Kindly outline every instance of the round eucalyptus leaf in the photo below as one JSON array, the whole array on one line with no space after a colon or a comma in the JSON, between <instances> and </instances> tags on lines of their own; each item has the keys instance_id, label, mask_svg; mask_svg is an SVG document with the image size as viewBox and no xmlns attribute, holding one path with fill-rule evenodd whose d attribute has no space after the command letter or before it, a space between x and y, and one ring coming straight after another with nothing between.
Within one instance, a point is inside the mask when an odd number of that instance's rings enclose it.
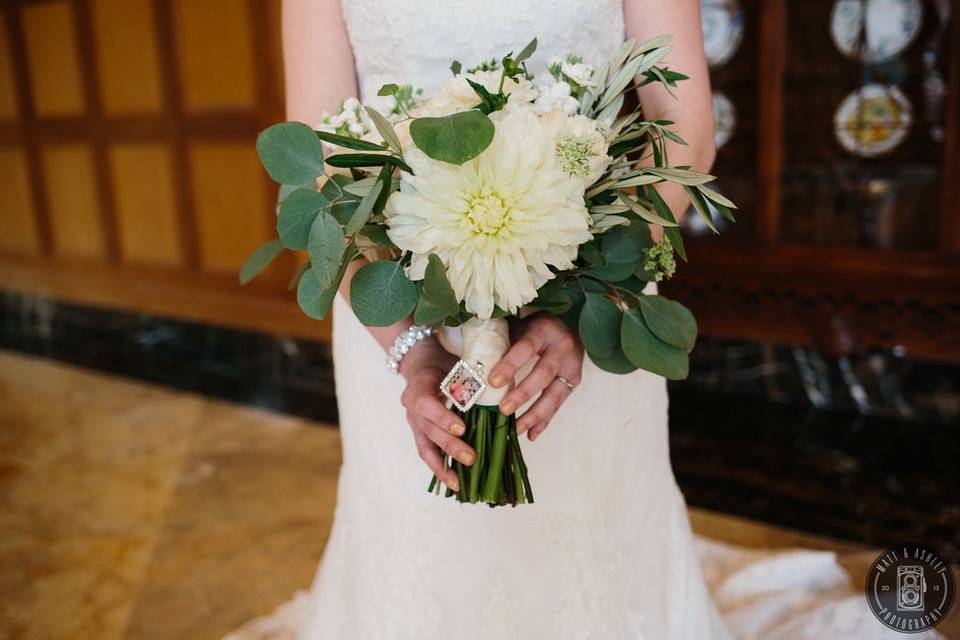
<instances>
[{"instance_id":1,"label":"round eucalyptus leaf","mask_svg":"<svg viewBox=\"0 0 960 640\"><path fill-rule=\"evenodd\" d=\"M352 307L358 319L366 326L388 326L397 322L411 314L416 306L418 298L417 286L407 278L401 263L392 261L376 261L363 266L354 275L350 284L350 298Z\"/></svg>"},{"instance_id":2,"label":"round eucalyptus leaf","mask_svg":"<svg viewBox=\"0 0 960 640\"><path fill-rule=\"evenodd\" d=\"M259 134L256 145L261 162L271 177L278 183L295 185L311 181L324 174L324 161L322 144L313 129L303 123L295 122L286 122L271 126Z\"/></svg>"},{"instance_id":3,"label":"round eucalyptus leaf","mask_svg":"<svg viewBox=\"0 0 960 640\"><path fill-rule=\"evenodd\" d=\"M479 155L492 141L495 131L495 126L489 117L477 110L471 110L442 117L427 117L414 119L410 126L410 134L417 147L432 159L460 165Z\"/></svg>"},{"instance_id":4,"label":"round eucalyptus leaf","mask_svg":"<svg viewBox=\"0 0 960 640\"><path fill-rule=\"evenodd\" d=\"M578 327L581 341L588 352L601 357L608 357L612 355L619 341L619 336L621 320L621 311L610 299L600 294L588 292L580 314Z\"/></svg>"},{"instance_id":5,"label":"round eucalyptus leaf","mask_svg":"<svg viewBox=\"0 0 960 640\"><path fill-rule=\"evenodd\" d=\"M297 302L304 313L309 317L320 320L325 318L332 304L334 295L337 293L338 287L323 287L316 278L312 269L308 267L301 276L297 288Z\"/></svg>"},{"instance_id":6,"label":"round eucalyptus leaf","mask_svg":"<svg viewBox=\"0 0 960 640\"><path fill-rule=\"evenodd\" d=\"M626 374L634 371L638 368L624 355L623 350L618 347L613 351L612 355L605 357L601 357L588 352L588 357L596 366L605 371L616 374Z\"/></svg>"},{"instance_id":7,"label":"round eucalyptus leaf","mask_svg":"<svg viewBox=\"0 0 960 640\"><path fill-rule=\"evenodd\" d=\"M274 239L264 244L254 251L247 259L241 269L239 276L239 280L241 284L246 284L251 280L272 262L272 260L282 252L283 246L279 239Z\"/></svg>"},{"instance_id":8,"label":"round eucalyptus leaf","mask_svg":"<svg viewBox=\"0 0 960 640\"><path fill-rule=\"evenodd\" d=\"M341 226L331 214L322 212L316 216L310 229L307 249L309 253L312 271L320 285L325 288L330 286L336 277L341 265L345 248L345 237Z\"/></svg>"},{"instance_id":9,"label":"round eucalyptus leaf","mask_svg":"<svg viewBox=\"0 0 960 640\"><path fill-rule=\"evenodd\" d=\"M446 270L440 257L430 253L415 314L415 322L425 324L438 324L447 317L456 314L459 309L459 304L456 298L455 293L447 278Z\"/></svg>"},{"instance_id":10,"label":"round eucalyptus leaf","mask_svg":"<svg viewBox=\"0 0 960 640\"><path fill-rule=\"evenodd\" d=\"M299 189L286 196L280 206L276 228L281 241L286 248L294 250L303 250L307 249L311 228L319 212L330 206L329 200L322 194L310 189Z\"/></svg>"},{"instance_id":11,"label":"round eucalyptus leaf","mask_svg":"<svg viewBox=\"0 0 960 640\"><path fill-rule=\"evenodd\" d=\"M685 379L688 374L689 363L687 351L664 343L653 334L644 322L641 312L637 309L629 309L623 316L620 339L622 349L627 358L637 367L674 380Z\"/></svg>"},{"instance_id":12,"label":"round eucalyptus leaf","mask_svg":"<svg viewBox=\"0 0 960 640\"><path fill-rule=\"evenodd\" d=\"M693 314L681 304L658 295L646 295L640 297L638 305L647 326L659 339L668 344L688 351L694 347L697 335L697 325Z\"/></svg>"}]
</instances>

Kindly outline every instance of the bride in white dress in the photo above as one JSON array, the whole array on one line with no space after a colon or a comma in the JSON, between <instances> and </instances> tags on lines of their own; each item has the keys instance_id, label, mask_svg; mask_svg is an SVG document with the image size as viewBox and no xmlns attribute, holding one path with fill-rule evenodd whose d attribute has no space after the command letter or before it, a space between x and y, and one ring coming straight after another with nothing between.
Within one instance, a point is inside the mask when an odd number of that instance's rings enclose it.
<instances>
[{"instance_id":1,"label":"bride in white dress","mask_svg":"<svg viewBox=\"0 0 960 640\"><path fill-rule=\"evenodd\" d=\"M333 344L343 452L335 522L313 589L296 606L297 635L309 640L570 639L723 639L731 636L707 592L682 499L669 462L666 381L645 371L623 376L604 373L586 359L574 335L558 320L539 316L521 326L506 365L490 374L519 372L518 382L538 358L533 374L503 401L502 409L534 404L518 414L532 441L524 445L537 503L513 508L464 505L426 493L432 470L454 483L457 478L440 468L439 446L457 457L472 453L452 432L456 418L437 401L437 384L454 359L434 338L421 342L402 360L399 376L384 366L384 351L411 322L380 329L361 326L342 297L335 303ZM710 91L696 0L342 0L285 0L284 35L289 119L315 124L347 95L370 96L385 82L410 83L429 92L448 77L451 60L460 60L465 68L523 46L536 35L540 45L529 66L541 72L550 58L576 53L595 65L606 60L628 36L674 35L674 48L665 63L689 75L674 100L656 84L640 92L645 115L671 119L691 146L670 150L671 162L708 171L714 155ZM683 213L685 196L666 190L662 193L677 214ZM556 376L577 384L572 393Z\"/></svg>"}]
</instances>

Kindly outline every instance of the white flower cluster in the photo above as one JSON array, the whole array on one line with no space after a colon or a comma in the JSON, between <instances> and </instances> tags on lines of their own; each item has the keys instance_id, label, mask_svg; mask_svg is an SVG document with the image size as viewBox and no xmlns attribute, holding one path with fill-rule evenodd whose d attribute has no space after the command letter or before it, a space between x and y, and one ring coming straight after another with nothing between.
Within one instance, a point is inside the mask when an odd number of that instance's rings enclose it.
<instances>
[{"instance_id":1,"label":"white flower cluster","mask_svg":"<svg viewBox=\"0 0 960 640\"><path fill-rule=\"evenodd\" d=\"M504 108L489 115L495 126L494 140L480 155L460 166L432 159L415 147L403 123L396 128L404 147L404 159L414 172L401 174L400 190L392 194L384 210L390 238L399 249L412 253L408 274L412 280L422 280L430 253L441 257L457 299L481 319L489 319L497 307L512 314L536 297L537 289L554 276L554 270L572 269L579 245L591 239L591 219L585 207L584 191L602 175L609 163L605 135L596 121L576 113L578 102L570 93L572 81L556 79L546 90L566 93L568 100L551 102L527 78L520 76L505 80L502 91L510 95ZM437 94L412 113L416 116L442 116L472 108L480 102L467 77L494 93L500 90L501 72L483 70L456 76L439 88ZM587 83L592 72L587 65L568 61L570 73Z\"/></svg>"},{"instance_id":2,"label":"white flower cluster","mask_svg":"<svg viewBox=\"0 0 960 640\"><path fill-rule=\"evenodd\" d=\"M590 87L594 84L592 78L594 70L592 66L583 62L579 57L571 55L564 60L557 58L552 59L549 64L546 73L540 75L535 82L539 95L533 105L541 114L558 109L567 114L572 114L576 112L579 106L579 99L582 89Z\"/></svg>"}]
</instances>

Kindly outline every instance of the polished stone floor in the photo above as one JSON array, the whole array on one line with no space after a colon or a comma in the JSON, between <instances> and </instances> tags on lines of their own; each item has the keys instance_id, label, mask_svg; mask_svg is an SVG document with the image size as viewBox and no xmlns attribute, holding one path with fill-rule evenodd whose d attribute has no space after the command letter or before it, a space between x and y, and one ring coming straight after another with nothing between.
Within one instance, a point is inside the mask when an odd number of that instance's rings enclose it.
<instances>
[{"instance_id":1,"label":"polished stone floor","mask_svg":"<svg viewBox=\"0 0 960 640\"><path fill-rule=\"evenodd\" d=\"M217 637L254 617L270 611L310 582L331 525L340 452L337 430L326 425L103 374L0 350L0 638L192 639ZM700 535L748 546L834 548L844 564L858 582L876 551L696 508L690 513L694 528ZM957 634L957 615L942 630Z\"/></svg>"}]
</instances>

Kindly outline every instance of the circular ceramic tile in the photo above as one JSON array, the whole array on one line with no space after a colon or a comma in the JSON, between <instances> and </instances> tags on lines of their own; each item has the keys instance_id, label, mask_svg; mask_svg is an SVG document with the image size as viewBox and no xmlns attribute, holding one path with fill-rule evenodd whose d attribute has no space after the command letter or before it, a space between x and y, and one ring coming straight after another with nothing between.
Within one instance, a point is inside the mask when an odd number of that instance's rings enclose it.
<instances>
[{"instance_id":1,"label":"circular ceramic tile","mask_svg":"<svg viewBox=\"0 0 960 640\"><path fill-rule=\"evenodd\" d=\"M736 111L732 102L722 93L718 92L714 92L712 98L712 105L715 124L715 146L718 150L726 144L732 136L736 126Z\"/></svg>"},{"instance_id":2,"label":"circular ceramic tile","mask_svg":"<svg viewBox=\"0 0 960 640\"><path fill-rule=\"evenodd\" d=\"M917 36L922 22L922 5L920 0L835 0L831 17L831 34L838 49L849 57L871 63L885 62L894 58L905 50Z\"/></svg>"},{"instance_id":3,"label":"circular ceramic tile","mask_svg":"<svg viewBox=\"0 0 960 640\"><path fill-rule=\"evenodd\" d=\"M912 123L912 108L907 98L897 87L890 85L868 84L849 94L841 103L834 116L835 133L840 144L851 153L864 157L873 157L889 152L904 140Z\"/></svg>"},{"instance_id":4,"label":"circular ceramic tile","mask_svg":"<svg viewBox=\"0 0 960 640\"><path fill-rule=\"evenodd\" d=\"M710 66L715 67L722 65L731 59L740 45L743 35L743 13L738 0L701 0L701 17L705 54Z\"/></svg>"}]
</instances>

